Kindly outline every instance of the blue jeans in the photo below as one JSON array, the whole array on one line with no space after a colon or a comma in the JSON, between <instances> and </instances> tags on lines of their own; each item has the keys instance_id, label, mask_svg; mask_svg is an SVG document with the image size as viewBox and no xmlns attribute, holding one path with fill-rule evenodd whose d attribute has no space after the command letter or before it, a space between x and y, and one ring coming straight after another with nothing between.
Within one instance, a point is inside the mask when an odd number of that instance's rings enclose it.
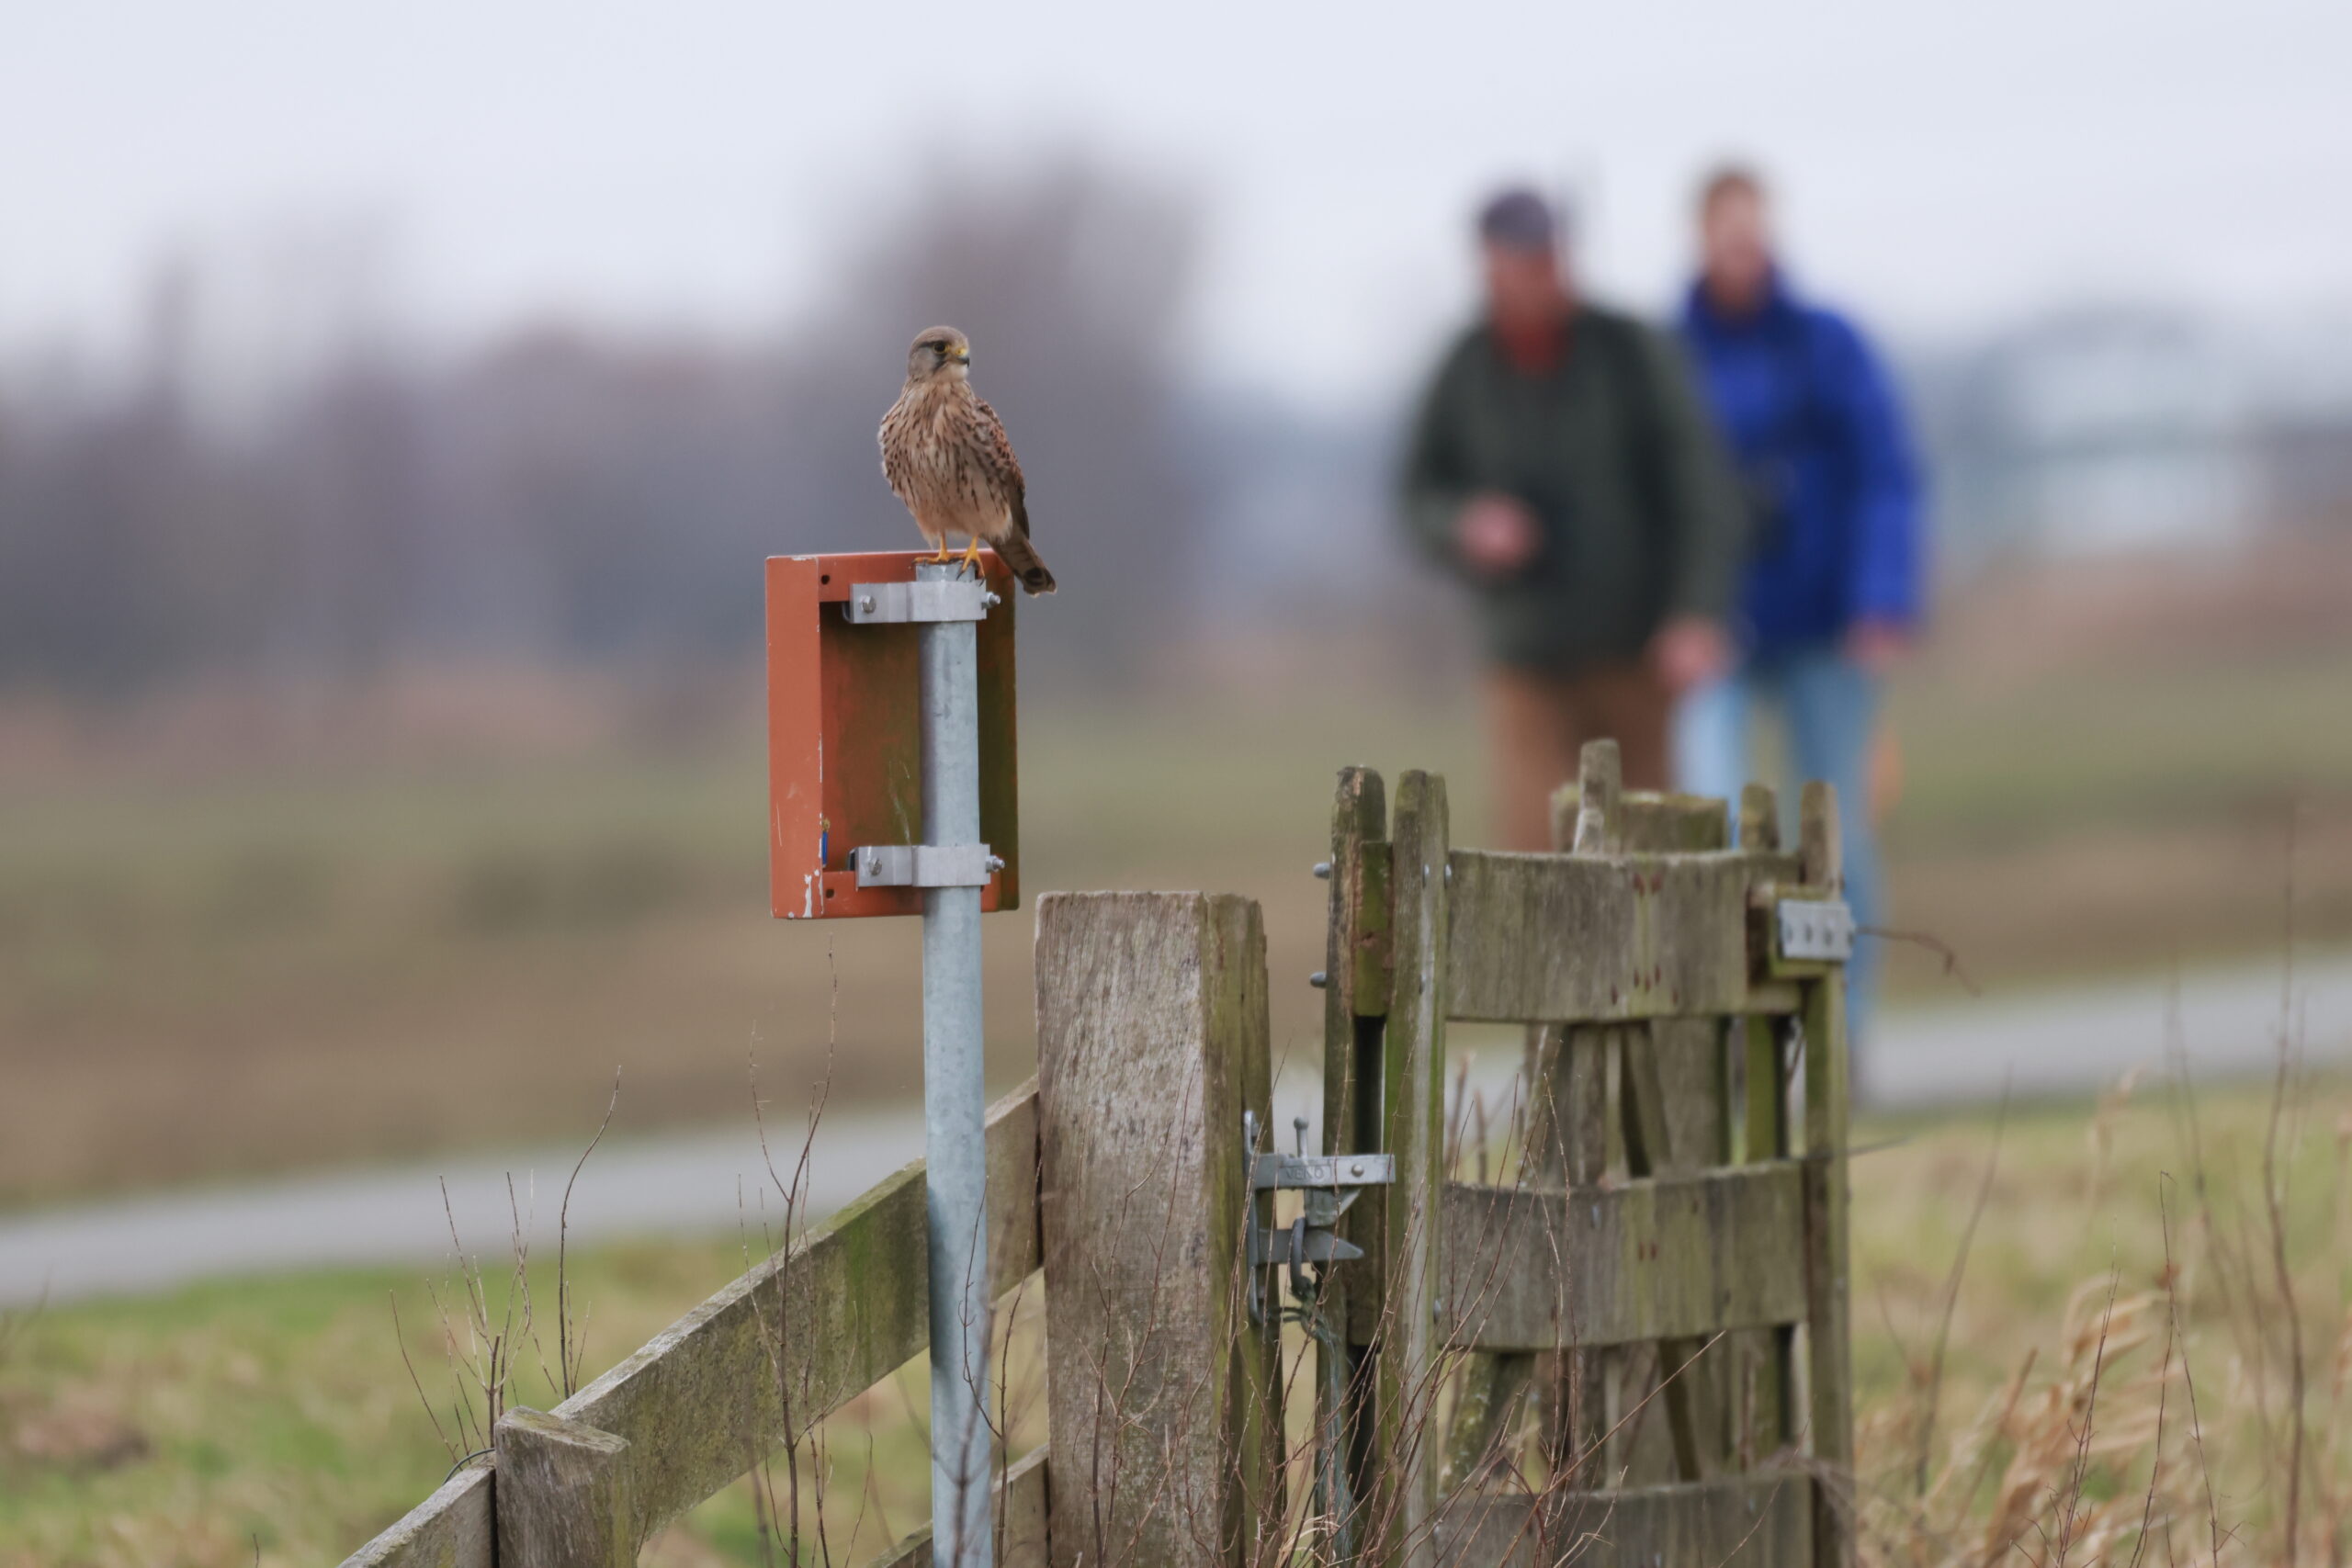
<instances>
[{"instance_id":1,"label":"blue jeans","mask_svg":"<svg viewBox=\"0 0 2352 1568\"><path fill-rule=\"evenodd\" d=\"M1754 774L1752 728L1758 709L1770 709L1785 726L1794 779L1781 781L1784 841L1792 843L1799 780L1824 780L1835 786L1838 803L1847 899L1860 926L1879 925L1883 907L1881 875L1870 819L1869 775L1880 697L1880 682L1827 644L1754 658L1728 677L1689 694L1679 705L1675 721L1676 769L1680 790L1731 801L1735 831L1739 791ZM1861 938L1849 964L1849 1037L1854 1046L1855 1084L1860 1084L1860 1046L1867 1035L1875 981L1875 940Z\"/></svg>"}]
</instances>

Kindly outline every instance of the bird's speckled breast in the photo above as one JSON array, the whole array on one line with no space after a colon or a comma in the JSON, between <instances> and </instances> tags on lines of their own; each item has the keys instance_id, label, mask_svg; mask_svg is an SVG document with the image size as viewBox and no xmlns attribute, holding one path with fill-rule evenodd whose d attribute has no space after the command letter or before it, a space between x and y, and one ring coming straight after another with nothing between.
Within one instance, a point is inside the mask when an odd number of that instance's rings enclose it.
<instances>
[{"instance_id":1,"label":"bird's speckled breast","mask_svg":"<svg viewBox=\"0 0 2352 1568\"><path fill-rule=\"evenodd\" d=\"M922 532L935 539L949 534L994 537L1010 527L1010 501L998 491L989 462L988 436L977 397L967 381L943 378L907 389L886 417L880 433L885 472L892 490L910 510Z\"/></svg>"}]
</instances>

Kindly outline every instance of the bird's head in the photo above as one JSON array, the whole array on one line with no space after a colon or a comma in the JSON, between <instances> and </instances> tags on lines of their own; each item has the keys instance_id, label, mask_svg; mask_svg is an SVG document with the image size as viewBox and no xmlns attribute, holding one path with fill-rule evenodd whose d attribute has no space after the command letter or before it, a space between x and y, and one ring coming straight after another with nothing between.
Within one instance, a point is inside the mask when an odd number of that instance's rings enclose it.
<instances>
[{"instance_id":1,"label":"bird's head","mask_svg":"<svg viewBox=\"0 0 2352 1568\"><path fill-rule=\"evenodd\" d=\"M927 329L916 338L910 352L908 373L909 381L920 381L941 376L967 377L971 355L969 343L964 333L955 328L943 326Z\"/></svg>"}]
</instances>

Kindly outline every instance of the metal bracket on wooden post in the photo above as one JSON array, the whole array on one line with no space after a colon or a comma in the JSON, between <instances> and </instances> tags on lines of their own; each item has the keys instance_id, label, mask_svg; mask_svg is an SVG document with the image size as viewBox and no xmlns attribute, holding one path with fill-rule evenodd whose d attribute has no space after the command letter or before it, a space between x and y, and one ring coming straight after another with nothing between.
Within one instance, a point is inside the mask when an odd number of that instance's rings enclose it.
<instances>
[{"instance_id":1,"label":"metal bracket on wooden post","mask_svg":"<svg viewBox=\"0 0 2352 1568\"><path fill-rule=\"evenodd\" d=\"M1850 908L1844 901L1815 898L1782 898L1777 903L1775 927L1780 958L1784 960L1841 963L1850 959L1856 927Z\"/></svg>"},{"instance_id":2,"label":"metal bracket on wooden post","mask_svg":"<svg viewBox=\"0 0 2352 1568\"><path fill-rule=\"evenodd\" d=\"M1266 1153L1257 1156L1253 1169L1253 1188L1258 1190L1306 1190L1391 1184L1394 1179L1394 1156L1382 1154L1323 1155Z\"/></svg>"}]
</instances>

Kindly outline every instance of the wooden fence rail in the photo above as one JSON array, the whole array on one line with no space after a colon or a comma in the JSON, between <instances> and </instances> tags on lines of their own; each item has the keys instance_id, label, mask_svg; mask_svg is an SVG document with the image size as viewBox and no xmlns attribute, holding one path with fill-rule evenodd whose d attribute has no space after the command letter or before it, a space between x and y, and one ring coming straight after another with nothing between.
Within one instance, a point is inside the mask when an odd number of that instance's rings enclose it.
<instances>
[{"instance_id":1,"label":"wooden fence rail","mask_svg":"<svg viewBox=\"0 0 2352 1568\"><path fill-rule=\"evenodd\" d=\"M990 1111L988 1134L990 1288L999 1300L1043 1270L1049 1441L1000 1475L1000 1561L1012 1568L1265 1568L1344 1557L1378 1568L1690 1562L1787 1568L1850 1564L1843 1015L1839 965L1783 958L1772 935L1781 901L1836 897L1835 801L1809 789L1798 852L1781 851L1770 795L1750 790L1734 850L1721 804L1622 794L1606 743L1555 807L1560 853L1508 855L1452 847L1442 780L1405 774L1391 815L1377 774L1343 773L1334 818L1325 1069L1325 1152L1391 1156L1395 1173L1336 1222L1363 1258L1331 1266L1292 1307L1329 1375L1282 1374L1279 1273L1250 1266L1249 1235L1273 1234L1274 1199L1252 1172L1272 1132L1264 932L1253 901L1203 894L1057 894L1038 908L1039 1077ZM621 1568L657 1530L927 1348L923 1168L912 1165L761 1264L550 1412L510 1409L495 1426L495 1450L347 1561L346 1568ZM1446 1169L1446 1025L1467 1019L1529 1025L1527 1096L1512 1185L1469 1185ZM1317 1493L1322 1517L1285 1497L1284 1391L1315 1388ZM931 1563L926 1533L880 1561Z\"/></svg>"},{"instance_id":2,"label":"wooden fence rail","mask_svg":"<svg viewBox=\"0 0 2352 1568\"><path fill-rule=\"evenodd\" d=\"M754 1467L777 1441L815 1423L927 1348L927 1258L922 1162L913 1163L740 1278L548 1414L512 1410L497 1428L495 1466L461 1473L345 1562L347 1568L538 1568L539 1564L629 1563L654 1529ZM1034 1082L1001 1100L989 1113L990 1282L1001 1296L1038 1269L1037 1096ZM592 1475L595 1495L622 1500L594 1545L529 1537L538 1517L568 1515ZM531 1452L529 1478L518 1480L509 1458L519 1444ZM548 1450L568 1449L560 1464Z\"/></svg>"}]
</instances>

